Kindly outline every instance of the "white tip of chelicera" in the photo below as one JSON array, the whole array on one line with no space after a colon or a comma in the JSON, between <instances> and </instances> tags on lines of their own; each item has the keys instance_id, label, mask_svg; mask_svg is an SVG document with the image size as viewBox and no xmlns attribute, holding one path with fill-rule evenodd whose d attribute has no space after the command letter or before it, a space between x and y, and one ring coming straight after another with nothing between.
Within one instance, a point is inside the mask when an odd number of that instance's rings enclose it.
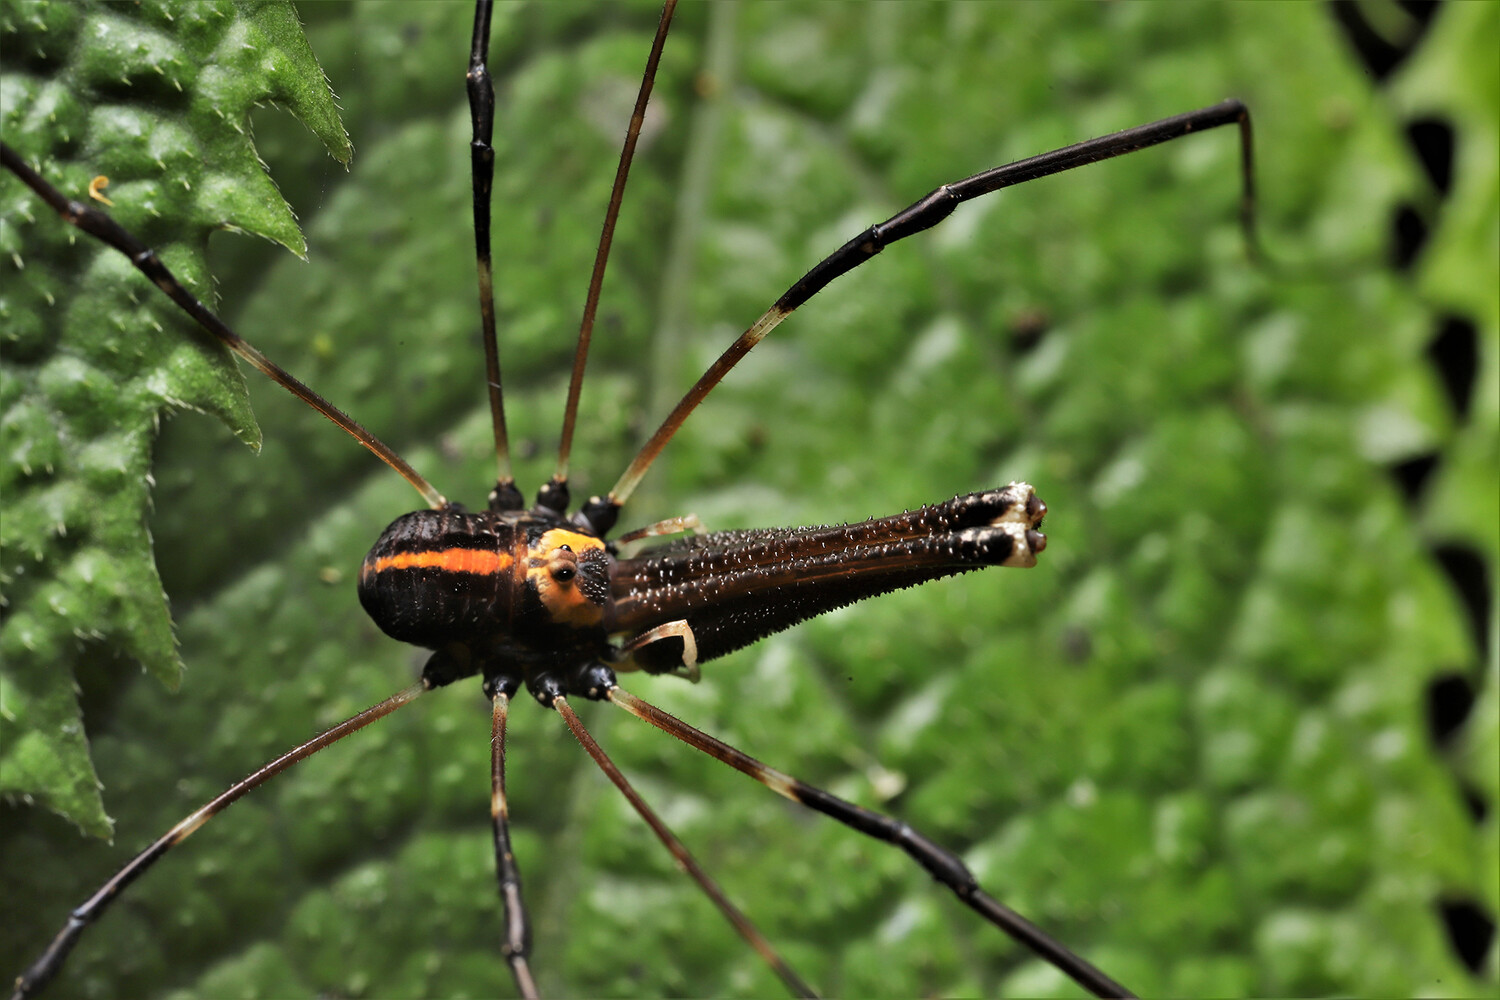
<instances>
[{"instance_id":1,"label":"white tip of chelicera","mask_svg":"<svg viewBox=\"0 0 1500 1000\"><path fill-rule=\"evenodd\" d=\"M1012 540L1011 554L1000 564L1009 567L1030 567L1036 565L1036 556L1046 548L1046 537L1039 529L1047 511L1046 504L1038 497L1030 484L1016 481L1009 484L1002 492L1008 500L1001 514L991 522L991 527L998 529Z\"/></svg>"}]
</instances>

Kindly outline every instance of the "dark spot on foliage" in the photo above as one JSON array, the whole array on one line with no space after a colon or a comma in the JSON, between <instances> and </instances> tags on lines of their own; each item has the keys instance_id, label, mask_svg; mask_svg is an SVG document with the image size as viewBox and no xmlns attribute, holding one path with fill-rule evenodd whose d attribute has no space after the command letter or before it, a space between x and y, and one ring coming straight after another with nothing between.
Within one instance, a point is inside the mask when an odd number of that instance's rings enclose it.
<instances>
[{"instance_id":1,"label":"dark spot on foliage","mask_svg":"<svg viewBox=\"0 0 1500 1000\"><path fill-rule=\"evenodd\" d=\"M1430 681L1427 686L1426 697L1426 715L1428 732L1436 746L1444 746L1453 739L1470 715L1476 699L1474 687L1471 681L1465 674L1456 671L1442 674Z\"/></svg>"},{"instance_id":2,"label":"dark spot on foliage","mask_svg":"<svg viewBox=\"0 0 1500 1000\"><path fill-rule=\"evenodd\" d=\"M1466 420L1469 414L1479 361L1478 335L1474 322L1468 317L1449 315L1442 318L1439 330L1427 346L1427 356L1439 374L1456 415L1461 420Z\"/></svg>"},{"instance_id":3,"label":"dark spot on foliage","mask_svg":"<svg viewBox=\"0 0 1500 1000\"><path fill-rule=\"evenodd\" d=\"M1416 208L1408 203L1404 203L1396 209L1392 221L1392 267L1398 271L1406 271L1410 269L1426 243L1428 235L1428 225Z\"/></svg>"},{"instance_id":4,"label":"dark spot on foliage","mask_svg":"<svg viewBox=\"0 0 1500 1000\"><path fill-rule=\"evenodd\" d=\"M1418 2L1407 0L1389 6L1392 11L1407 15L1400 24L1378 24L1366 19L1363 5L1353 0L1336 0L1329 5L1335 21L1360 60L1377 81L1384 81L1415 49L1424 37L1438 6L1435 2Z\"/></svg>"},{"instance_id":5,"label":"dark spot on foliage","mask_svg":"<svg viewBox=\"0 0 1500 1000\"><path fill-rule=\"evenodd\" d=\"M1445 120L1434 117L1425 117L1412 120L1406 127L1407 138L1415 151L1428 177L1441 195L1446 196L1451 189L1453 156L1455 141L1453 128Z\"/></svg>"},{"instance_id":6,"label":"dark spot on foliage","mask_svg":"<svg viewBox=\"0 0 1500 1000\"><path fill-rule=\"evenodd\" d=\"M1460 959L1468 969L1476 973L1480 972L1494 940L1495 932L1495 919L1479 902L1466 898L1447 898L1439 901L1438 908L1450 938Z\"/></svg>"},{"instance_id":7,"label":"dark spot on foliage","mask_svg":"<svg viewBox=\"0 0 1500 1000\"><path fill-rule=\"evenodd\" d=\"M1476 651L1481 657L1490 649L1489 610L1492 598L1492 585L1484 557L1473 546L1451 543L1439 545L1434 549L1434 555L1458 593L1466 612Z\"/></svg>"},{"instance_id":8,"label":"dark spot on foliage","mask_svg":"<svg viewBox=\"0 0 1500 1000\"><path fill-rule=\"evenodd\" d=\"M1438 453L1424 453L1393 464L1389 471L1409 505L1416 506L1420 501L1424 491L1440 461Z\"/></svg>"}]
</instances>

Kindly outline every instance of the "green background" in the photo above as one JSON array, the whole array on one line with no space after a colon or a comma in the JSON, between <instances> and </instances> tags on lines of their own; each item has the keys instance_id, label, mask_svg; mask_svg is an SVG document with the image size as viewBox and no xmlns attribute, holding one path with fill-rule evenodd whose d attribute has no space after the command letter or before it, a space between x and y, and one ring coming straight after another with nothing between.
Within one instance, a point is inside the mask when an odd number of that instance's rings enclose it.
<instances>
[{"instance_id":1,"label":"green background","mask_svg":"<svg viewBox=\"0 0 1500 1000\"><path fill-rule=\"evenodd\" d=\"M1483 653L1428 548L1449 541L1479 550L1494 580L1496 536L1496 8L1449 7L1398 76L1374 87L1322 9L1304 5L748 5L686 9L669 47L607 283L574 464L578 494L604 490L692 376L828 249L944 181L1069 142L1238 95L1254 108L1269 269L1248 265L1238 227L1234 135L1211 134L990 197L846 277L775 332L692 420L630 506L621 527L694 511L712 528L856 520L1023 478L1049 503L1049 548L1034 571L989 571L865 603L706 666L703 684L625 678L629 688L795 775L901 817L964 854L988 888L1138 991L1171 994L1493 993L1496 951L1475 977L1451 953L1435 905L1465 898L1497 911L1495 608ZM379 527L417 502L410 489L310 412L249 374L266 448L258 458L218 425L189 415L166 424L149 524L187 670L175 695L113 649L134 649L129 613L87 626L113 640L75 655L113 843L88 838L50 812L11 805L3 815L0 884L9 912L0 966L18 970L91 887L178 818L262 761L411 681L423 656L383 639L356 608L352 572ZM468 682L430 696L237 805L131 889L72 957L61 995L489 995L508 992L489 854L486 703ZM269 110L253 118L258 149L306 229L310 264L242 237L216 237L212 259L226 315L238 331L389 441L452 498L481 504L489 479L467 216L466 6L311 6L302 11L357 152L346 174L302 127ZM812 984L843 996L1067 992L1061 978L978 921L899 854L809 814L604 706L584 717L698 857ZM501 10L491 60L502 91L494 201L502 338L524 486L547 475L593 242L654 15L647 6ZM511 791L542 990L556 995L776 994L781 988L690 886L551 716L523 703L513 716ZM4 78L7 140L33 116L17 88L56 73L79 129L53 155L74 185L110 172L117 216L152 232L150 175L107 111L175 100L151 75L95 58L90 10ZM7 276L6 450L8 479L7 594L34 598L45 566L16 535L26 492L67 464L17 441L68 400L36 402L28 387L36 268ZM1460 420L1440 390L1423 351L1444 314L1475 322L1482 351L1472 410ZM218 219L282 234L239 149L239 178L198 183L187 246ZM1459 128L1454 193L1439 201L1398 133L1405 116L1438 113ZM1428 683L1456 671L1484 691L1467 728L1435 749L1423 718ZM1427 213L1435 239L1409 273L1383 266L1393 207L1405 199ZM203 89L220 85L217 65L146 10L136 54L149 62L179 44ZM1434 450L1444 461L1418 501L1404 500L1383 467ZM35 224L7 221L5 253L24 257L62 227L31 202ZM115 293L85 259L85 278L55 278L65 310ZM6 620L7 685L54 660L16 653L19 597ZM1464 809L1463 789L1490 806L1483 826ZM228 33L212 54L261 50ZM8 34L40 8L7 8ZM154 180L212 161L195 153ZM97 520L134 518L99 501ZM7 178L4 207L27 204Z\"/></svg>"}]
</instances>

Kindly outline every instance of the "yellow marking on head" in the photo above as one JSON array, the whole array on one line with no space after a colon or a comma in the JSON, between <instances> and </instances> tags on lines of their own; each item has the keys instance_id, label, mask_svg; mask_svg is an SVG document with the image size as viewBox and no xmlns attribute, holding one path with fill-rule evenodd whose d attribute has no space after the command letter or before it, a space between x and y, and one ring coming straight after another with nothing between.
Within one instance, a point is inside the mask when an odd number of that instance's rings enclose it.
<instances>
[{"instance_id":1,"label":"yellow marking on head","mask_svg":"<svg viewBox=\"0 0 1500 1000\"><path fill-rule=\"evenodd\" d=\"M600 539L561 528L548 530L528 550L527 578L533 583L545 609L554 623L583 627L597 625L602 621L603 607L588 598L578 584L579 558L581 554L593 550L604 550L604 544Z\"/></svg>"},{"instance_id":2,"label":"yellow marking on head","mask_svg":"<svg viewBox=\"0 0 1500 1000\"><path fill-rule=\"evenodd\" d=\"M529 553L532 558L546 558L551 552L564 546L569 547L573 552L578 553L592 549L604 549L604 542L597 538L565 529L557 528L545 532L534 546L532 546Z\"/></svg>"}]
</instances>

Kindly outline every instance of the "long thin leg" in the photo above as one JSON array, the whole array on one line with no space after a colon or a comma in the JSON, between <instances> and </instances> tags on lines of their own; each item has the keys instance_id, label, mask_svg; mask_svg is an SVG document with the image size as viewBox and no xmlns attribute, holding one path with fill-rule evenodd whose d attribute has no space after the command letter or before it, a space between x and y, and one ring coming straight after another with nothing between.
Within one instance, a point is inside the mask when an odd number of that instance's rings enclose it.
<instances>
[{"instance_id":1,"label":"long thin leg","mask_svg":"<svg viewBox=\"0 0 1500 1000\"><path fill-rule=\"evenodd\" d=\"M392 449L319 394L281 368L240 337L181 284L151 248L102 211L66 197L31 168L14 149L0 141L0 162L17 176L67 222L127 256L129 261L203 328L227 348L327 418L407 480L434 510L447 506L447 500Z\"/></svg>"},{"instance_id":2,"label":"long thin leg","mask_svg":"<svg viewBox=\"0 0 1500 1000\"><path fill-rule=\"evenodd\" d=\"M793 994L800 997L817 997L816 993L792 970L748 918L728 900L721 889L701 867L681 842L640 796L588 732L563 695L553 699L553 706L563 718L580 743L672 854L679 867L694 879L744 939L757 951Z\"/></svg>"},{"instance_id":3,"label":"long thin leg","mask_svg":"<svg viewBox=\"0 0 1500 1000\"><path fill-rule=\"evenodd\" d=\"M182 820L128 863L70 915L67 922L40 958L16 980L12 1000L32 996L46 985L59 970L86 927L93 923L119 894L167 852L248 792L322 749L413 701L427 689L425 682L417 682L275 759L229 788Z\"/></svg>"},{"instance_id":4,"label":"long thin leg","mask_svg":"<svg viewBox=\"0 0 1500 1000\"><path fill-rule=\"evenodd\" d=\"M941 883L947 886L967 905L1095 995L1102 997L1130 997L1131 992L1017 913L986 894L961 859L901 821L850 803L773 768L617 687L608 692L608 699L642 720L750 776L777 793L827 815L860 832L901 848Z\"/></svg>"},{"instance_id":5,"label":"long thin leg","mask_svg":"<svg viewBox=\"0 0 1500 1000\"><path fill-rule=\"evenodd\" d=\"M486 64L490 33L492 6L490 0L480 0L476 4L469 63L466 79L472 126L471 153L472 208L482 334L486 363L486 381L490 406L497 468L497 481L489 503L492 510L515 510L524 507L524 501L515 483L510 460L496 328L491 251L491 203L494 157L492 144L495 104L493 83Z\"/></svg>"},{"instance_id":6,"label":"long thin leg","mask_svg":"<svg viewBox=\"0 0 1500 1000\"><path fill-rule=\"evenodd\" d=\"M676 0L665 1L623 145L589 284L581 322L560 439L557 465L552 480L544 486L537 502L560 512L567 508L569 495L567 487L570 453L584 373L602 285L629 171L656 76L660 58L676 5Z\"/></svg>"},{"instance_id":7,"label":"long thin leg","mask_svg":"<svg viewBox=\"0 0 1500 1000\"><path fill-rule=\"evenodd\" d=\"M491 811L498 886L504 909L506 932L502 952L510 966L519 993L526 998L537 998L539 994L528 963L531 943L531 930L522 895L520 871L512 850L505 784L505 744L509 697L504 691L496 690L492 695L492 738Z\"/></svg>"},{"instance_id":8,"label":"long thin leg","mask_svg":"<svg viewBox=\"0 0 1500 1000\"><path fill-rule=\"evenodd\" d=\"M688 416L740 360L779 323L834 279L857 267L893 243L940 223L962 202L1012 186L1153 146L1204 130L1230 124L1240 127L1242 185L1241 218L1250 246L1255 249L1252 137L1249 110L1236 99L1217 104L991 169L937 189L885 221L857 235L802 276L716 360L675 407L624 472L606 499L585 509L594 525L613 524L613 517L635 489L652 463Z\"/></svg>"}]
</instances>

